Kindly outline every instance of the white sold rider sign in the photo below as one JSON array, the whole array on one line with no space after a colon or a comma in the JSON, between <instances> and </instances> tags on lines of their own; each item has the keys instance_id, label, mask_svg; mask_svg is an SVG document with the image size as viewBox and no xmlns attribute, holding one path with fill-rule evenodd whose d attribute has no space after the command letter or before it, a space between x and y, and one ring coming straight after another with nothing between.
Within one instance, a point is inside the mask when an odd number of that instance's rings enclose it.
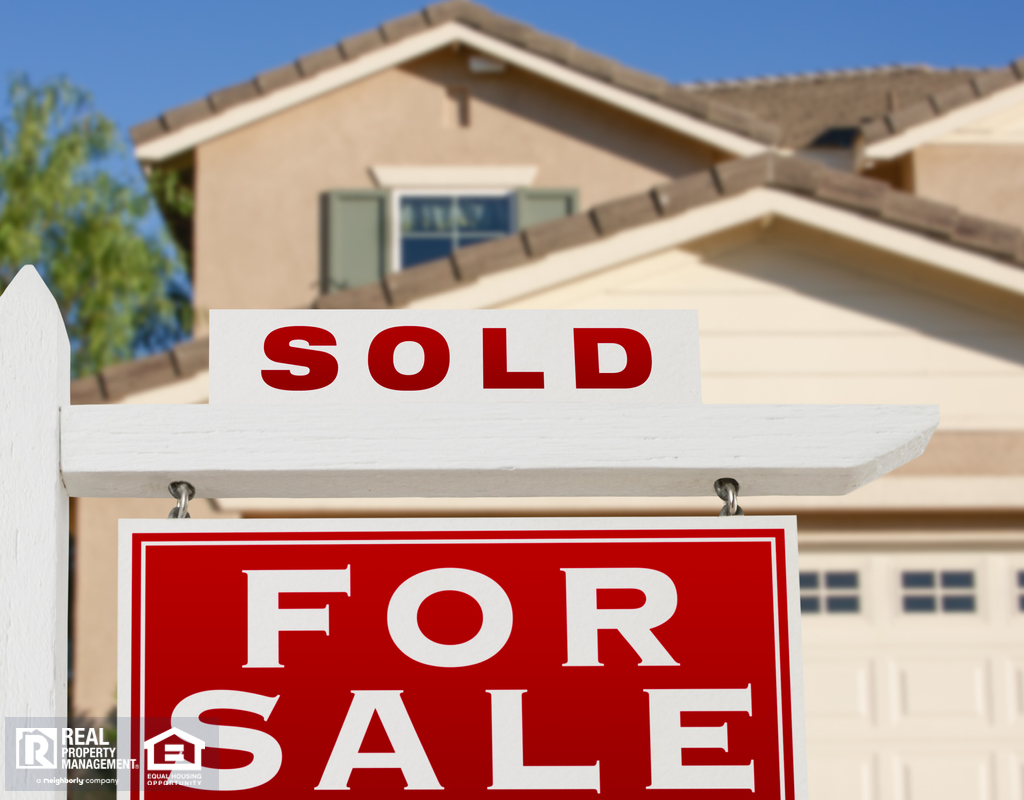
<instances>
[{"instance_id":1,"label":"white sold rider sign","mask_svg":"<svg viewBox=\"0 0 1024 800\"><path fill-rule=\"evenodd\" d=\"M210 402L216 404L316 404L412 401L441 402L475 402L564 401L700 403L697 315L694 311L330 311L220 311L211 312Z\"/></svg>"},{"instance_id":2,"label":"white sold rider sign","mask_svg":"<svg viewBox=\"0 0 1024 800\"><path fill-rule=\"evenodd\" d=\"M122 521L120 531L118 716L131 719L130 730L118 730L122 758L135 760L130 796L207 789L246 798L321 798L324 791L351 791L355 797L400 798L409 790L432 790L460 800L501 792L567 797L595 791L605 796L805 798L795 528L792 518L574 519Z\"/></svg>"}]
</instances>

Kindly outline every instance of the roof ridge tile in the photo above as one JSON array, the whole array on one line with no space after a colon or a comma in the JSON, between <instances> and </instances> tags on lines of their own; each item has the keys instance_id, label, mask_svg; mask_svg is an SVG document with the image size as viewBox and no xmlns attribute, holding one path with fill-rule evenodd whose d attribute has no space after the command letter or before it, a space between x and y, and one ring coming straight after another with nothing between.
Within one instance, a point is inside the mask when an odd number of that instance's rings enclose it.
<instances>
[{"instance_id":1,"label":"roof ridge tile","mask_svg":"<svg viewBox=\"0 0 1024 800\"><path fill-rule=\"evenodd\" d=\"M929 95L923 100L865 123L860 126L861 136L866 143L871 144L920 124L931 121L953 110L1024 81L1024 58L1020 58L1005 67L991 69L972 77L963 83Z\"/></svg>"}]
</instances>

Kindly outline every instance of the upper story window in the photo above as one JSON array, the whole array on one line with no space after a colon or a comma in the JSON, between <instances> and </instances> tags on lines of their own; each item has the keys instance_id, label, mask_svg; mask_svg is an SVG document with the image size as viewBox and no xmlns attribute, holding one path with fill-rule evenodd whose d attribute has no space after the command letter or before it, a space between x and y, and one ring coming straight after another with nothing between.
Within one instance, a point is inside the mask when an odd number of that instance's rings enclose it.
<instances>
[{"instance_id":1,"label":"upper story window","mask_svg":"<svg viewBox=\"0 0 1024 800\"><path fill-rule=\"evenodd\" d=\"M976 611L976 598L975 575L971 570L928 571L908 570L901 573L902 607L905 613L972 613Z\"/></svg>"},{"instance_id":2,"label":"upper story window","mask_svg":"<svg viewBox=\"0 0 1024 800\"><path fill-rule=\"evenodd\" d=\"M847 614L860 612L860 598L859 575L856 571L800 571L801 613Z\"/></svg>"},{"instance_id":3,"label":"upper story window","mask_svg":"<svg viewBox=\"0 0 1024 800\"><path fill-rule=\"evenodd\" d=\"M451 183L436 187L413 183L406 188L335 189L321 195L322 292L356 289L386 280L396 272L447 256L457 248L513 234L524 228L548 222L576 213L578 202L577 191L570 188L540 187L499 188L525 169L531 178L534 168L494 167L483 171L496 182L453 189ZM387 181L424 179L424 171L444 173L448 168L382 167L373 172L376 180ZM453 168L452 180L466 179L474 168Z\"/></svg>"},{"instance_id":4,"label":"upper story window","mask_svg":"<svg viewBox=\"0 0 1024 800\"><path fill-rule=\"evenodd\" d=\"M461 247L508 235L516 230L513 193L500 192L435 193L423 194L401 193L396 196L400 223L398 227L397 257L399 268L403 269L444 257Z\"/></svg>"}]
</instances>

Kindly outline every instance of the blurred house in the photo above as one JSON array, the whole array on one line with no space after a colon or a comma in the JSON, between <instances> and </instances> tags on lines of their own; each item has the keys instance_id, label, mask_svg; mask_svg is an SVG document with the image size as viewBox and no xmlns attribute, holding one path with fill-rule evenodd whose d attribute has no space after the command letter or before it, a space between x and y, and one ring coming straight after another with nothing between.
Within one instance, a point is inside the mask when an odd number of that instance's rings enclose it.
<instances>
[{"instance_id":1,"label":"blurred house","mask_svg":"<svg viewBox=\"0 0 1024 800\"><path fill-rule=\"evenodd\" d=\"M899 67L676 86L469 3L454 0L393 21L141 124L133 130L137 157L146 169L175 172L195 193L194 215L169 218L191 255L197 317L195 341L74 383L75 403L205 403L209 308L696 308L700 316L704 398L706 403L939 403L943 422L926 454L892 475L841 498L740 497L748 513L799 513L812 798L994 798L1024 793L1024 199L1024 59L1001 69L963 70ZM79 500L74 503L75 554L73 703L78 712L105 713L115 701L116 518L166 516L168 500ZM387 500L217 500L192 503L195 516L334 516L436 514L710 514L721 506L709 490L707 499Z\"/></svg>"}]
</instances>

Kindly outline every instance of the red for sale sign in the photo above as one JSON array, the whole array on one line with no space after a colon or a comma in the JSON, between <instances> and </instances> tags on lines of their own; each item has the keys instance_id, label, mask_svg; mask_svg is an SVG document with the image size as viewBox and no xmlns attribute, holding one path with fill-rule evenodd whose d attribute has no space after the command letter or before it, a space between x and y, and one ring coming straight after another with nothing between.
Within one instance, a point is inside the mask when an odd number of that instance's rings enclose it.
<instances>
[{"instance_id":1,"label":"red for sale sign","mask_svg":"<svg viewBox=\"0 0 1024 800\"><path fill-rule=\"evenodd\" d=\"M244 798L322 798L325 791L349 791L353 797L398 798L411 790L435 791L443 798L483 798L491 792L538 800L597 792L610 797L756 797L801 800L806 797L795 526L793 518L565 519L121 521L119 600L119 715L131 729L117 732L121 758L132 759L131 797L223 790Z\"/></svg>"}]
</instances>

